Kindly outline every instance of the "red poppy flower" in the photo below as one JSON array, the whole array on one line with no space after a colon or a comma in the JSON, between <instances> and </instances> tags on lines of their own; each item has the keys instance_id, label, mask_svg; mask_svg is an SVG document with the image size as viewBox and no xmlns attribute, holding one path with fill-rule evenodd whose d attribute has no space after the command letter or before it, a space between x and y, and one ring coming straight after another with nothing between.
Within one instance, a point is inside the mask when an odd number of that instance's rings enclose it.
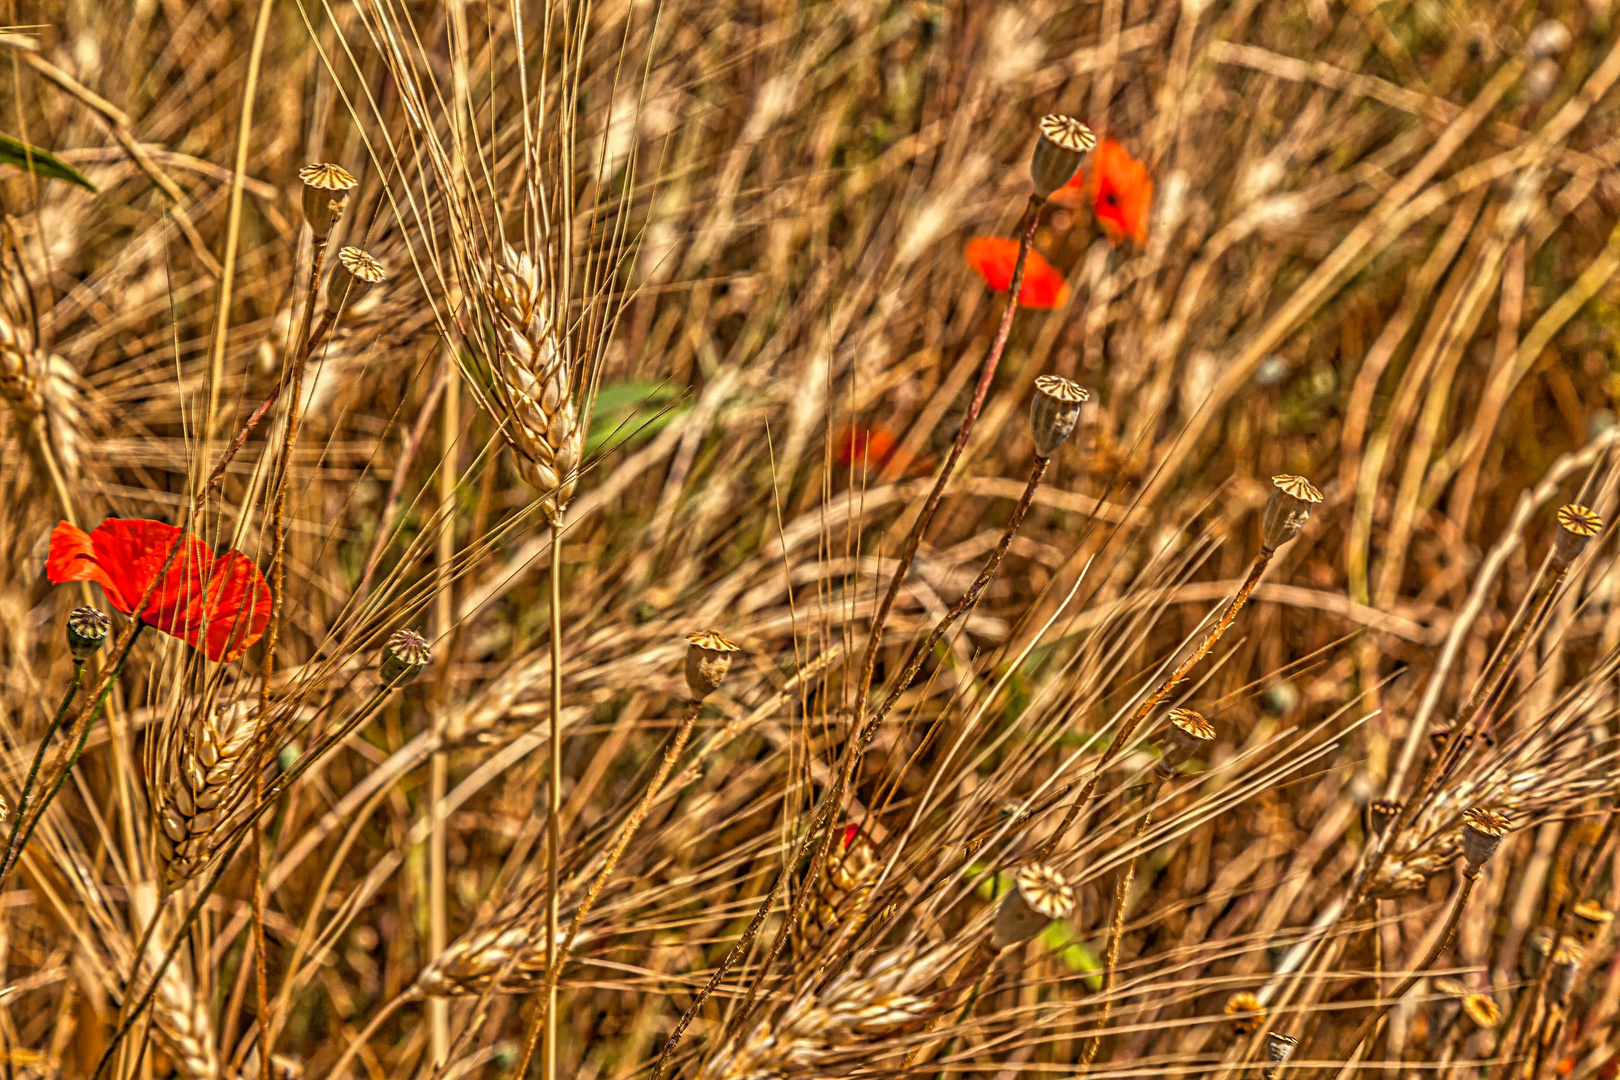
<instances>
[{"instance_id":1,"label":"red poppy flower","mask_svg":"<svg viewBox=\"0 0 1620 1080\"><path fill-rule=\"evenodd\" d=\"M270 592L261 572L247 556L233 550L218 560L199 538L189 537L148 600L140 620L196 647L206 628L206 652L212 661L235 659L261 638L270 618ZM110 606L129 615L158 574L182 530L166 523L142 519L108 519L89 534L63 520L51 534L46 574L51 582L94 581L101 585Z\"/></svg>"},{"instance_id":2,"label":"red poppy flower","mask_svg":"<svg viewBox=\"0 0 1620 1080\"><path fill-rule=\"evenodd\" d=\"M1128 237L1138 245L1145 245L1148 237L1148 218L1153 196L1154 184L1145 164L1133 158L1120 143L1112 139L1103 139L1093 152L1090 171L1080 169L1070 183L1053 195L1052 200L1072 207L1089 196L1094 214L1112 244L1117 245Z\"/></svg>"},{"instance_id":3,"label":"red poppy flower","mask_svg":"<svg viewBox=\"0 0 1620 1080\"><path fill-rule=\"evenodd\" d=\"M964 247L964 256L969 265L994 291L1004 291L1010 288L1020 243L1012 238L992 236L973 237ZM1069 298L1069 288L1063 276L1037 251L1032 248L1027 256L1024 275L1019 294L1019 305L1033 309L1048 310L1065 306Z\"/></svg>"},{"instance_id":4,"label":"red poppy flower","mask_svg":"<svg viewBox=\"0 0 1620 1080\"><path fill-rule=\"evenodd\" d=\"M865 428L846 426L837 433L834 443L837 462L842 466L865 470L871 473L885 472L894 475L927 475L933 468L932 458L915 457L900 445L893 433L885 427Z\"/></svg>"}]
</instances>

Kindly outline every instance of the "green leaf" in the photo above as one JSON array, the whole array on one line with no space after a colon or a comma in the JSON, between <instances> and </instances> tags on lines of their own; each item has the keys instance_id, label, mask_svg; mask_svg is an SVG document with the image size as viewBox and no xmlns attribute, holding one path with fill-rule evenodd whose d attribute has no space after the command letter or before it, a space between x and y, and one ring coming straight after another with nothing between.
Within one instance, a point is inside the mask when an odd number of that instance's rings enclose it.
<instances>
[{"instance_id":1,"label":"green leaf","mask_svg":"<svg viewBox=\"0 0 1620 1080\"><path fill-rule=\"evenodd\" d=\"M75 168L45 150L33 146L6 134L0 132L0 164L10 165L22 171L31 171L44 178L63 180L80 186L93 193L98 189Z\"/></svg>"},{"instance_id":2,"label":"green leaf","mask_svg":"<svg viewBox=\"0 0 1620 1080\"><path fill-rule=\"evenodd\" d=\"M586 454L594 453L609 443L617 447L651 438L693 407L690 402L673 403L680 393L678 389L665 383L632 380L620 383L606 384L599 388L586 445Z\"/></svg>"},{"instance_id":3,"label":"green leaf","mask_svg":"<svg viewBox=\"0 0 1620 1080\"><path fill-rule=\"evenodd\" d=\"M1041 942L1056 955L1070 970L1083 975L1083 981L1092 992L1101 991L1102 981L1100 974L1093 974L1101 971L1101 963L1089 947L1063 921L1053 921L1041 935Z\"/></svg>"}]
</instances>

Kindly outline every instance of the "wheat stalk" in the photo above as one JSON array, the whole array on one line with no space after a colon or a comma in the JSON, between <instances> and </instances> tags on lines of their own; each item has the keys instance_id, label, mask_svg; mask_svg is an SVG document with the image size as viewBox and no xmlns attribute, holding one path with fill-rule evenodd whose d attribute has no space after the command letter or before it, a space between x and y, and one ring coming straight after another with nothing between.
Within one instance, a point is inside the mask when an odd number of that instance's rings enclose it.
<instances>
[{"instance_id":1,"label":"wheat stalk","mask_svg":"<svg viewBox=\"0 0 1620 1080\"><path fill-rule=\"evenodd\" d=\"M213 716L202 718L189 738L179 738L158 815L159 851L166 889L175 890L201 872L212 854L211 840L231 814L233 788L243 776L243 769L261 724L250 708L216 709Z\"/></svg>"}]
</instances>

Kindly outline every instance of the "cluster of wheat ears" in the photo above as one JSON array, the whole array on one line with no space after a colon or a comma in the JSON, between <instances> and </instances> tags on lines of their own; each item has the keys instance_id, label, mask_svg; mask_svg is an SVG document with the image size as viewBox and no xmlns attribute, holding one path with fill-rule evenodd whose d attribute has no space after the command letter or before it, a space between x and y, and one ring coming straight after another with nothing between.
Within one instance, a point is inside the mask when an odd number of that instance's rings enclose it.
<instances>
[{"instance_id":1,"label":"cluster of wheat ears","mask_svg":"<svg viewBox=\"0 0 1620 1080\"><path fill-rule=\"evenodd\" d=\"M754 5L677 0L342 0L16 0L0 9L0 397L0 1065L6 1077L492 1077L1273 1076L1612 1077L1620 1063L1620 576L1606 525L1620 505L1620 32L1606 0L1501 3L837 0ZM1140 228L1105 228L1102 138L1147 164ZM1000 235L1017 262L996 292L961 259L972 235ZM1059 310L1021 307L1027 266L1067 277Z\"/></svg>"}]
</instances>

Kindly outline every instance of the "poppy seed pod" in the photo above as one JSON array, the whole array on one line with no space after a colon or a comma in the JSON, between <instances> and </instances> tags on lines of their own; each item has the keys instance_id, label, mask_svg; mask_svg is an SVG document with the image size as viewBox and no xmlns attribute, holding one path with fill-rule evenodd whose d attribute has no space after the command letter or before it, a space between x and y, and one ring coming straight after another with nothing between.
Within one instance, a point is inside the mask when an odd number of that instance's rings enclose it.
<instances>
[{"instance_id":1,"label":"poppy seed pod","mask_svg":"<svg viewBox=\"0 0 1620 1080\"><path fill-rule=\"evenodd\" d=\"M390 686L403 686L416 678L431 660L431 650L425 639L416 630L402 629L390 636L385 644L380 665L380 676L384 684Z\"/></svg>"},{"instance_id":2,"label":"poppy seed pod","mask_svg":"<svg viewBox=\"0 0 1620 1080\"><path fill-rule=\"evenodd\" d=\"M1554 543L1554 563L1566 567L1578 557L1592 538L1602 529L1602 518L1589 508L1572 502L1563 506L1557 512L1556 517L1559 528Z\"/></svg>"},{"instance_id":3,"label":"poppy seed pod","mask_svg":"<svg viewBox=\"0 0 1620 1080\"><path fill-rule=\"evenodd\" d=\"M1501 1009L1494 1000L1486 995L1478 993L1467 993L1461 1000L1463 1012L1480 1028L1494 1028L1501 1021Z\"/></svg>"},{"instance_id":4,"label":"poppy seed pod","mask_svg":"<svg viewBox=\"0 0 1620 1080\"><path fill-rule=\"evenodd\" d=\"M344 169L334 164L320 163L306 166L299 170L298 176L303 185L302 207L304 215L317 239L324 241L346 209L351 191L358 185L356 179Z\"/></svg>"},{"instance_id":5,"label":"poppy seed pod","mask_svg":"<svg viewBox=\"0 0 1620 1080\"><path fill-rule=\"evenodd\" d=\"M66 635L70 652L75 659L81 661L88 658L102 647L110 631L110 620L107 614L91 606L80 606L71 611L67 620Z\"/></svg>"},{"instance_id":6,"label":"poppy seed pod","mask_svg":"<svg viewBox=\"0 0 1620 1080\"><path fill-rule=\"evenodd\" d=\"M1157 767L1160 774L1167 777L1174 774L1177 768L1195 755L1206 750L1216 737L1215 729L1197 711L1177 707L1169 715L1170 722L1161 746L1161 759Z\"/></svg>"},{"instance_id":7,"label":"poppy seed pod","mask_svg":"<svg viewBox=\"0 0 1620 1080\"><path fill-rule=\"evenodd\" d=\"M1096 137L1086 125L1070 117L1052 114L1043 117L1038 124L1039 136L1034 150L1030 168L1036 195L1044 200L1071 181L1078 170L1084 155L1096 146Z\"/></svg>"},{"instance_id":8,"label":"poppy seed pod","mask_svg":"<svg viewBox=\"0 0 1620 1080\"><path fill-rule=\"evenodd\" d=\"M1313 507L1322 501L1322 495L1309 481L1300 476L1284 474L1273 477L1273 489L1264 509L1262 521L1262 548L1269 552L1294 538L1308 521Z\"/></svg>"},{"instance_id":9,"label":"poppy seed pod","mask_svg":"<svg viewBox=\"0 0 1620 1080\"><path fill-rule=\"evenodd\" d=\"M1577 972L1584 955L1584 947L1572 937L1563 937L1560 941L1551 959L1552 969L1549 987L1555 1000L1560 1004L1565 1003L1573 989Z\"/></svg>"},{"instance_id":10,"label":"poppy seed pod","mask_svg":"<svg viewBox=\"0 0 1620 1080\"><path fill-rule=\"evenodd\" d=\"M1510 828L1509 818L1499 812L1475 806L1463 814L1463 855L1470 869L1476 871L1489 860Z\"/></svg>"},{"instance_id":11,"label":"poppy seed pod","mask_svg":"<svg viewBox=\"0 0 1620 1080\"><path fill-rule=\"evenodd\" d=\"M1241 1035L1251 1035L1257 1031L1266 1018L1267 1010L1256 994L1248 991L1242 991L1233 994L1225 1004L1224 1011L1232 1024L1234 1031Z\"/></svg>"},{"instance_id":12,"label":"poppy seed pod","mask_svg":"<svg viewBox=\"0 0 1620 1080\"><path fill-rule=\"evenodd\" d=\"M1054 920L1064 918L1073 912L1076 903L1074 891L1060 872L1045 865L1032 863L1020 868L1014 875L1014 887L1001 901L992 932L992 946L997 950L1027 941L1041 932Z\"/></svg>"},{"instance_id":13,"label":"poppy seed pod","mask_svg":"<svg viewBox=\"0 0 1620 1080\"><path fill-rule=\"evenodd\" d=\"M352 304L362 297L370 288L383 281L386 275L382 263L363 249L351 246L340 248L337 264L334 268L328 283L327 311L335 316L345 303Z\"/></svg>"},{"instance_id":14,"label":"poppy seed pod","mask_svg":"<svg viewBox=\"0 0 1620 1080\"><path fill-rule=\"evenodd\" d=\"M1528 982L1538 978L1543 964L1552 947L1553 931L1550 927L1541 926L1529 934L1525 940L1520 959L1520 973Z\"/></svg>"},{"instance_id":15,"label":"poppy seed pod","mask_svg":"<svg viewBox=\"0 0 1620 1080\"><path fill-rule=\"evenodd\" d=\"M1274 1031L1267 1034L1266 1053L1269 1068L1264 1072L1267 1077L1275 1077L1282 1067L1290 1058L1298 1043L1297 1038Z\"/></svg>"},{"instance_id":16,"label":"poppy seed pod","mask_svg":"<svg viewBox=\"0 0 1620 1080\"><path fill-rule=\"evenodd\" d=\"M689 646L686 654L685 675L690 695L693 701L701 701L721 685L737 652L741 648L713 629L687 635Z\"/></svg>"},{"instance_id":17,"label":"poppy seed pod","mask_svg":"<svg viewBox=\"0 0 1620 1080\"><path fill-rule=\"evenodd\" d=\"M1572 912L1581 937L1588 942L1595 940L1613 920L1614 916L1599 901L1590 899L1576 904Z\"/></svg>"},{"instance_id":18,"label":"poppy seed pod","mask_svg":"<svg viewBox=\"0 0 1620 1080\"><path fill-rule=\"evenodd\" d=\"M1041 375L1035 381L1035 394L1031 403L1030 424L1037 457L1049 459L1069 437L1077 423L1081 406L1090 396L1088 391L1072 381L1055 375Z\"/></svg>"},{"instance_id":19,"label":"poppy seed pod","mask_svg":"<svg viewBox=\"0 0 1620 1080\"><path fill-rule=\"evenodd\" d=\"M1399 801L1387 799L1377 799L1368 806L1368 829L1375 836L1382 836L1398 818L1403 808Z\"/></svg>"}]
</instances>

